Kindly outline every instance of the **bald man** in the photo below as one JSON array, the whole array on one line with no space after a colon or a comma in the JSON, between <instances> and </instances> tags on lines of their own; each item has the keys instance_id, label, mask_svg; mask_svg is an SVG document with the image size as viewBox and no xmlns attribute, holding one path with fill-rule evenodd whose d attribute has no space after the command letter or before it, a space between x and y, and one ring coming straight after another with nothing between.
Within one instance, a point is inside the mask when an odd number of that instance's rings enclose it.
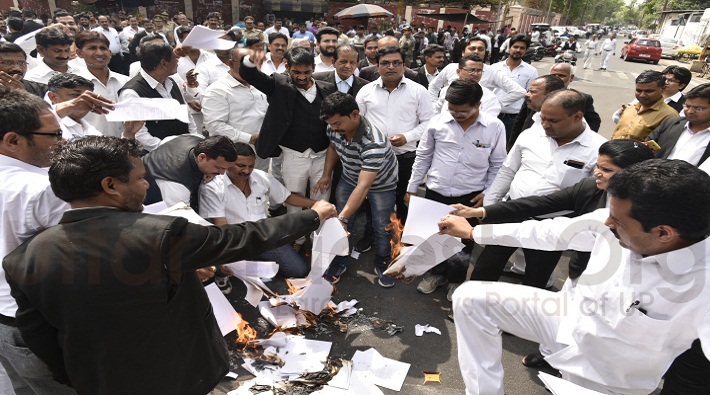
<instances>
[{"instance_id":1,"label":"bald man","mask_svg":"<svg viewBox=\"0 0 710 395\"><path fill-rule=\"evenodd\" d=\"M374 81L379 78L379 74L378 70L377 65L373 65L375 66L370 66L360 69L360 73L359 77L364 79L370 82ZM378 50L390 46L399 47L399 43L397 39L393 36L384 36L378 40ZM413 81L418 82L418 73L415 71L405 66L404 72L404 76L409 79Z\"/></svg>"}]
</instances>

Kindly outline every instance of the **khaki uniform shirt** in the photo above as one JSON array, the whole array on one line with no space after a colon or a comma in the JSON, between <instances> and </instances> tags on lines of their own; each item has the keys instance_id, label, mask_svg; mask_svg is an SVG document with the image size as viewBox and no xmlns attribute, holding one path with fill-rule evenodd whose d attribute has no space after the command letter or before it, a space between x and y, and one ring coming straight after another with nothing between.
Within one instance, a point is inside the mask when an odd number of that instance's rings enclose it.
<instances>
[{"instance_id":1,"label":"khaki uniform shirt","mask_svg":"<svg viewBox=\"0 0 710 395\"><path fill-rule=\"evenodd\" d=\"M678 113L671 107L664 102L662 98L648 109L640 112L641 103L636 103L626 108L623 113L612 135L612 139L634 139L644 141L649 134L663 121L668 118L678 116Z\"/></svg>"}]
</instances>

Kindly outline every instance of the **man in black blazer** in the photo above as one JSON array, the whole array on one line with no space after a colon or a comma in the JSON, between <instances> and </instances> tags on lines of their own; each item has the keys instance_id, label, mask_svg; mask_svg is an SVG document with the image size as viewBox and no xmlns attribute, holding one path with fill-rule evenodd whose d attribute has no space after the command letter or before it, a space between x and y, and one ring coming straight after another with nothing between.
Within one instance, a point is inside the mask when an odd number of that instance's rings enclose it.
<instances>
[{"instance_id":1,"label":"man in black blazer","mask_svg":"<svg viewBox=\"0 0 710 395\"><path fill-rule=\"evenodd\" d=\"M665 84L662 92L665 102L679 113L683 110L683 104L685 103L686 99L682 92L690 82L692 78L691 72L686 68L678 66L668 66L663 72L665 79Z\"/></svg>"},{"instance_id":2,"label":"man in black blazer","mask_svg":"<svg viewBox=\"0 0 710 395\"><path fill-rule=\"evenodd\" d=\"M261 72L256 66L264 60L264 53L248 49L248 55L242 57L239 72L243 79L267 96L269 104L256 145L257 155L262 158L274 157L282 154L282 178L285 186L292 192L306 196L308 181L314 185L321 179L325 163L325 155L330 143L326 134L327 124L319 118L321 102L330 94L338 90L336 86L328 82L313 79L312 75L315 67L314 56L310 50L302 47L294 47L285 52L287 74L275 73L269 76ZM327 199L331 190L322 191L309 195L313 200ZM292 212L302 209L298 207L287 206L287 211Z\"/></svg>"},{"instance_id":3,"label":"man in black blazer","mask_svg":"<svg viewBox=\"0 0 710 395\"><path fill-rule=\"evenodd\" d=\"M228 371L229 361L226 347L203 286L196 272L200 268L254 257L262 252L287 243L317 228L322 220L336 214L332 204L321 202L300 213L239 225L207 226L191 224L185 218L142 214L142 204L147 188L138 145L132 140L101 136L90 136L66 143L54 158L49 173L51 187L58 197L69 202L74 210L67 211L59 223L29 240L5 258L3 264L11 291L19 306L16 321L23 338L31 350L47 364L56 380L73 385L79 394L208 394Z\"/></svg>"},{"instance_id":4,"label":"man in black blazer","mask_svg":"<svg viewBox=\"0 0 710 395\"><path fill-rule=\"evenodd\" d=\"M336 49L334 57L334 63L335 71L313 73L313 79L317 81L324 81L336 86L337 90L355 97L361 88L370 82L354 75L357 65L357 58L358 54L356 48L350 44L341 44Z\"/></svg>"},{"instance_id":5,"label":"man in black blazer","mask_svg":"<svg viewBox=\"0 0 710 395\"><path fill-rule=\"evenodd\" d=\"M708 135L710 126L710 83L706 83L690 90L686 96L686 102L685 117L673 117L665 120L647 136L647 141L654 140L661 148L655 152L656 158L667 159L682 159L696 166L700 165L710 157L710 144L708 144L708 137L703 138L703 135Z\"/></svg>"},{"instance_id":6,"label":"man in black blazer","mask_svg":"<svg viewBox=\"0 0 710 395\"><path fill-rule=\"evenodd\" d=\"M579 92L586 98L586 104L584 116L585 121L593 131L598 132L601 124L601 119L598 113L595 111L593 103L593 97L589 94ZM570 84L574 79L571 64L562 62L564 63L555 63L550 70L550 74L560 77L565 82L565 87L569 89Z\"/></svg>"},{"instance_id":7,"label":"man in black blazer","mask_svg":"<svg viewBox=\"0 0 710 395\"><path fill-rule=\"evenodd\" d=\"M436 44L430 44L423 50L424 64L415 70L418 74L418 82L426 88L428 89L429 82L437 76L441 67L442 67L445 60L445 49L443 46Z\"/></svg>"}]
</instances>

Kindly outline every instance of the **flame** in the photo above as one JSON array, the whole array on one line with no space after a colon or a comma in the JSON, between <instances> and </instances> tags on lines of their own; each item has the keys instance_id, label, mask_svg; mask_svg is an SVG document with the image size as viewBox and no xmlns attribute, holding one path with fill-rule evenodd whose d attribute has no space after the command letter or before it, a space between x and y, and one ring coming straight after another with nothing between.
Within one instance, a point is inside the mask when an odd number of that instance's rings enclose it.
<instances>
[{"instance_id":1,"label":"flame","mask_svg":"<svg viewBox=\"0 0 710 395\"><path fill-rule=\"evenodd\" d=\"M403 225L401 221L398 216L394 212L390 216L390 223L384 228L391 233L391 238L390 242L391 248L391 255L392 261L399 256L404 245L401 241L401 237L403 230Z\"/></svg>"},{"instance_id":2,"label":"flame","mask_svg":"<svg viewBox=\"0 0 710 395\"><path fill-rule=\"evenodd\" d=\"M285 281L288 287L288 293L292 295L299 291L299 288L296 287L292 285L292 283L288 280L290 279L285 279Z\"/></svg>"},{"instance_id":3,"label":"flame","mask_svg":"<svg viewBox=\"0 0 710 395\"><path fill-rule=\"evenodd\" d=\"M250 326L248 322L242 318L241 314L237 313L239 320L236 324L237 336L237 344L243 345L245 347L252 343L256 340L257 334L256 330Z\"/></svg>"}]
</instances>

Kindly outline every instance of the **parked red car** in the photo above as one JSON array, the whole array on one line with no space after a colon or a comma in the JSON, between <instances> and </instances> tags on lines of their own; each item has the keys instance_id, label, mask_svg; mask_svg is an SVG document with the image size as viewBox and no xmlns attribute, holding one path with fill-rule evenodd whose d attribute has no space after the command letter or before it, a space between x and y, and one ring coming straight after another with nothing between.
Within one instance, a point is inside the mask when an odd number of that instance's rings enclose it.
<instances>
[{"instance_id":1,"label":"parked red car","mask_svg":"<svg viewBox=\"0 0 710 395\"><path fill-rule=\"evenodd\" d=\"M662 54L662 47L659 40L645 37L635 37L622 48L620 57L627 61L634 59L649 61L653 62L653 64L658 64Z\"/></svg>"}]
</instances>

